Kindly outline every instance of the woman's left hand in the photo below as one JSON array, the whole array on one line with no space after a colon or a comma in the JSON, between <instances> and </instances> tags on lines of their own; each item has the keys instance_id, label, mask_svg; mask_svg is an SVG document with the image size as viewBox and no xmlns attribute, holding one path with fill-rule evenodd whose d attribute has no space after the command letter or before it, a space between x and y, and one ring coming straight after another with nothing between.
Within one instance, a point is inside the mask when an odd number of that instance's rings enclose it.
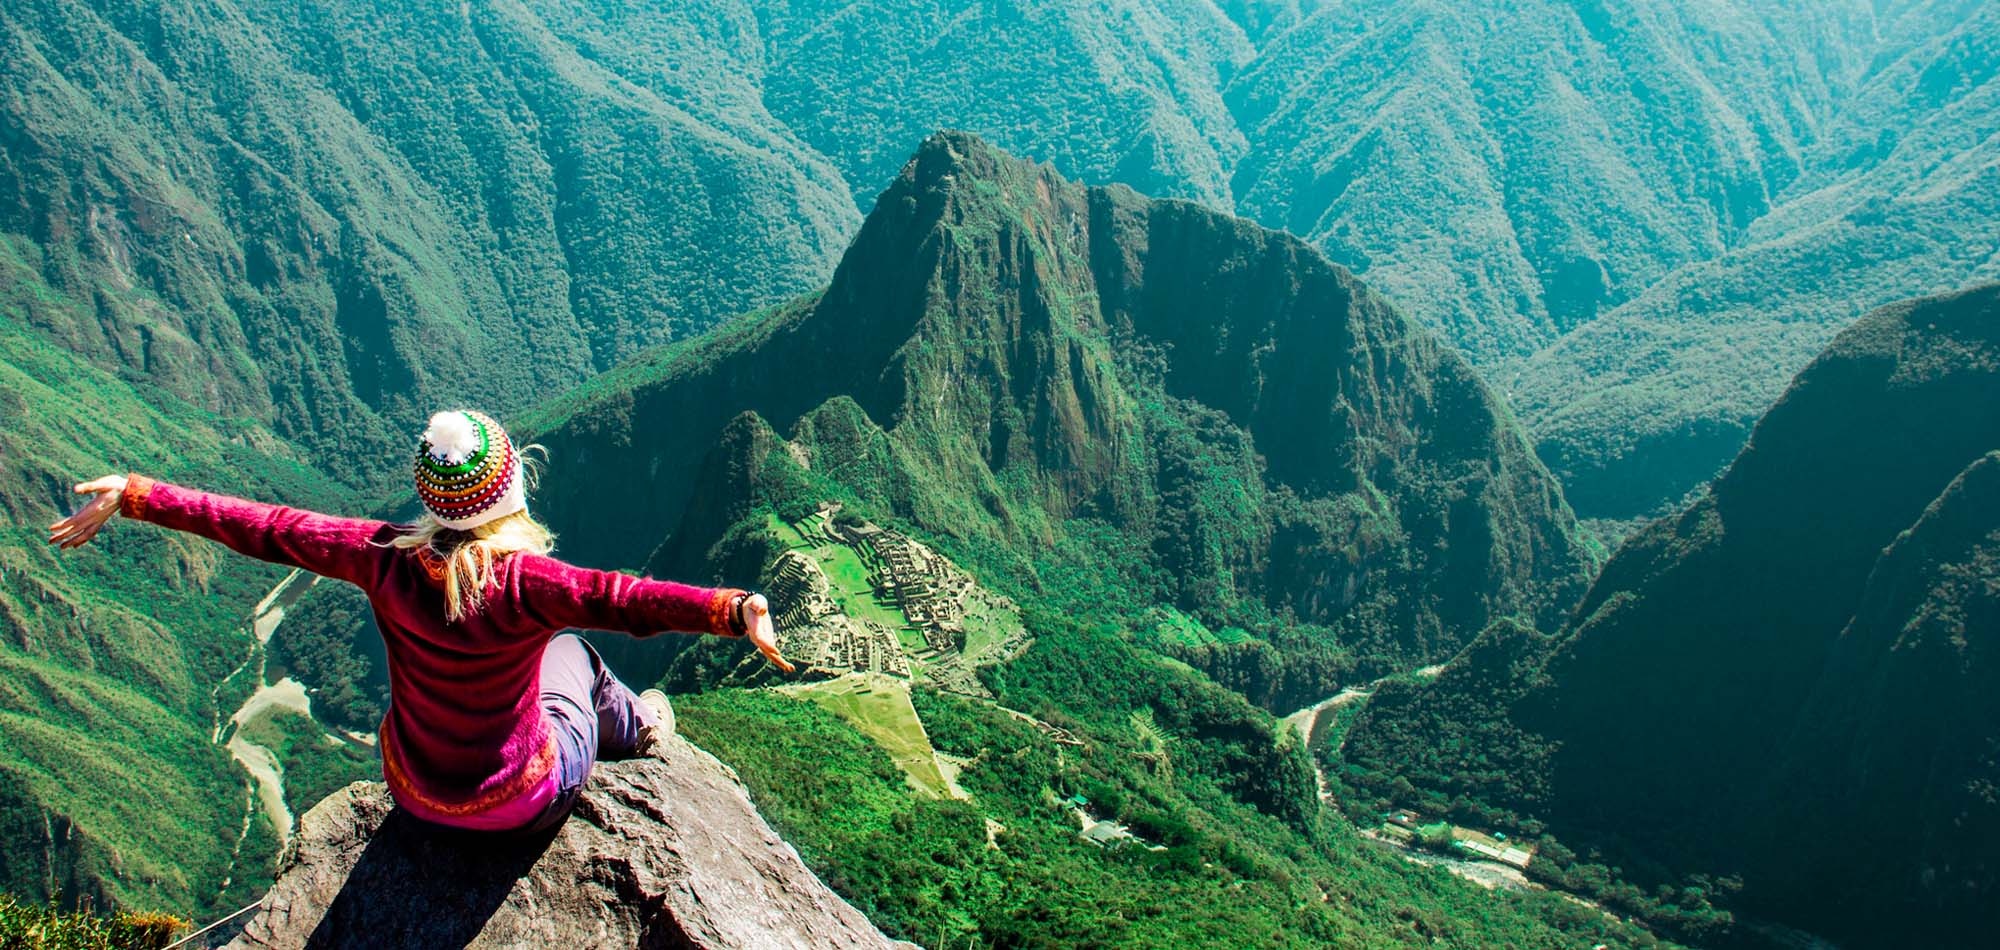
<instances>
[{"instance_id":1,"label":"woman's left hand","mask_svg":"<svg viewBox=\"0 0 2000 950\"><path fill-rule=\"evenodd\" d=\"M75 485L73 490L79 494L91 494L95 495L82 509L50 526L48 542L64 549L73 549L90 541L112 517L118 514L127 479L120 475L109 475Z\"/></svg>"},{"instance_id":2,"label":"woman's left hand","mask_svg":"<svg viewBox=\"0 0 2000 950\"><path fill-rule=\"evenodd\" d=\"M741 607L748 639L767 660L784 672L790 673L795 671L795 666L783 658L779 650L774 626L770 618L768 600L761 594L753 594L743 600Z\"/></svg>"}]
</instances>

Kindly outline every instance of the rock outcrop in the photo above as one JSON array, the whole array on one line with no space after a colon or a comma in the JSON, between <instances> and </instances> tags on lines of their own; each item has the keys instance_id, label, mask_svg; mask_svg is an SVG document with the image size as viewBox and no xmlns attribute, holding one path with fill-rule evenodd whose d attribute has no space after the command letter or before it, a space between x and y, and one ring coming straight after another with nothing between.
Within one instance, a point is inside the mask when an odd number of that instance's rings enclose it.
<instances>
[{"instance_id":1,"label":"rock outcrop","mask_svg":"<svg viewBox=\"0 0 2000 950\"><path fill-rule=\"evenodd\" d=\"M423 825L396 808L381 783L355 783L323 800L305 815L275 884L231 948L370 946L448 947L873 948L911 947L883 936L862 914L824 885L758 814L733 772L709 754L676 737L655 757L599 764L571 816L554 830L531 836L508 837L451 832Z\"/></svg>"}]
</instances>

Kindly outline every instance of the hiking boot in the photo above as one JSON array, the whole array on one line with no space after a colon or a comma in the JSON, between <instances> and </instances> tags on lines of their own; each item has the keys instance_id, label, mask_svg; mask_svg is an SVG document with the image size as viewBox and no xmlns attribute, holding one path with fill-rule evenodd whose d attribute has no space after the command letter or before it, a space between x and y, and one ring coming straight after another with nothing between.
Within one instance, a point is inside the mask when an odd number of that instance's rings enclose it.
<instances>
[{"instance_id":1,"label":"hiking boot","mask_svg":"<svg viewBox=\"0 0 2000 950\"><path fill-rule=\"evenodd\" d=\"M675 715L668 697L661 690L649 689L640 694L639 699L653 711L657 720L656 724L641 728L637 750L644 755L656 755L660 743L675 733Z\"/></svg>"}]
</instances>

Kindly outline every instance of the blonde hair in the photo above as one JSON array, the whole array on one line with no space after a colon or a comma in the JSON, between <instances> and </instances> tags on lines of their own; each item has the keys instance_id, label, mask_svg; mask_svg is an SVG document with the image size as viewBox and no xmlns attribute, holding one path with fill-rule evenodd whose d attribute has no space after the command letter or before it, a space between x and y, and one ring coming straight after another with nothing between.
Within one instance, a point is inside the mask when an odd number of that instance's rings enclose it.
<instances>
[{"instance_id":1,"label":"blonde hair","mask_svg":"<svg viewBox=\"0 0 2000 950\"><path fill-rule=\"evenodd\" d=\"M408 531L390 540L390 546L400 550L414 550L425 565L441 581L445 596L447 621L456 622L483 609L488 589L496 583L498 566L510 555L521 551L544 556L554 550L555 534L524 509L463 531L447 527L426 509ZM538 481L539 467L529 453L543 448L532 444L521 450L522 475L530 488Z\"/></svg>"},{"instance_id":2,"label":"blonde hair","mask_svg":"<svg viewBox=\"0 0 2000 950\"><path fill-rule=\"evenodd\" d=\"M464 532L446 527L428 512L422 513L409 531L390 540L391 547L407 550L415 549L434 573L439 573L445 595L447 620L455 622L482 610L488 589L496 582L498 565L510 554L524 551L535 554L548 554L554 549L554 534L523 509Z\"/></svg>"}]
</instances>

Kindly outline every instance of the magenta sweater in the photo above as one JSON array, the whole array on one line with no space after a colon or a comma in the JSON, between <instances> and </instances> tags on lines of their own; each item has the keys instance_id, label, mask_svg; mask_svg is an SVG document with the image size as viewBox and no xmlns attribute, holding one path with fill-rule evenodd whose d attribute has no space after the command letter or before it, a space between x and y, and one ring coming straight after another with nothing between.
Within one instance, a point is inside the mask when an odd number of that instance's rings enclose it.
<instances>
[{"instance_id":1,"label":"magenta sweater","mask_svg":"<svg viewBox=\"0 0 2000 950\"><path fill-rule=\"evenodd\" d=\"M647 636L667 630L733 635L730 611L736 588L706 588L577 567L552 558L519 552L504 559L480 613L447 623L442 586L416 553L387 546L405 527L379 521L342 518L183 488L133 474L122 499L124 515L211 538L241 553L355 584L367 594L387 648L391 705L380 729L384 774L398 802L431 820L482 828L547 796L557 753L540 707L540 660L552 635L571 626Z\"/></svg>"}]
</instances>

